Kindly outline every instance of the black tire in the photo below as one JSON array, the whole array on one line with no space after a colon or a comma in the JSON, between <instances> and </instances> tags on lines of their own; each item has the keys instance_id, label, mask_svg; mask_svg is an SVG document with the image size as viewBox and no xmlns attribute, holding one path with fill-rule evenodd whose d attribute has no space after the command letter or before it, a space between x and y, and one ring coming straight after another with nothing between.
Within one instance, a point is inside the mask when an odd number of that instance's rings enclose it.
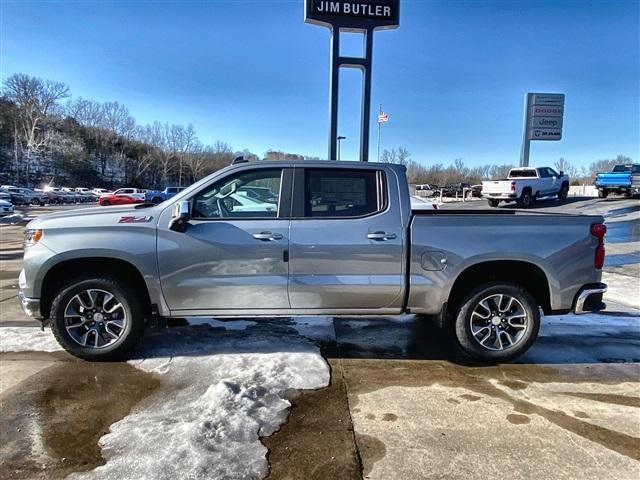
<instances>
[{"instance_id":1,"label":"black tire","mask_svg":"<svg viewBox=\"0 0 640 480\"><path fill-rule=\"evenodd\" d=\"M533 205L533 200L530 189L526 189L522 194L518 202L521 207L526 209L527 208L531 207L532 203Z\"/></svg>"},{"instance_id":2,"label":"black tire","mask_svg":"<svg viewBox=\"0 0 640 480\"><path fill-rule=\"evenodd\" d=\"M598 197L601 198L607 198L609 191L605 189L598 189Z\"/></svg>"},{"instance_id":3,"label":"black tire","mask_svg":"<svg viewBox=\"0 0 640 480\"><path fill-rule=\"evenodd\" d=\"M569 186L567 183L563 183L565 184L562 184L561 188L558 194L558 200L561 201L565 201L568 197L569 190Z\"/></svg>"},{"instance_id":4,"label":"black tire","mask_svg":"<svg viewBox=\"0 0 640 480\"><path fill-rule=\"evenodd\" d=\"M53 334L62 347L74 356L90 361L109 361L125 359L138 342L143 334L145 326L144 311L142 306L135 293L135 289L121 280L109 277L99 278L81 277L73 280L63 286L52 302L50 314L50 323ZM112 343L98 347L84 346L74 340L66 327L65 310L75 296L89 289L103 290L113 295L115 299L122 307L121 311L126 315L123 329L119 330L118 338ZM97 342L97 335L91 337ZM103 335L102 339L109 338Z\"/></svg>"},{"instance_id":5,"label":"black tire","mask_svg":"<svg viewBox=\"0 0 640 480\"><path fill-rule=\"evenodd\" d=\"M101 205L104 206L109 206L111 205L110 201L106 200L102 202Z\"/></svg>"},{"instance_id":6,"label":"black tire","mask_svg":"<svg viewBox=\"0 0 640 480\"><path fill-rule=\"evenodd\" d=\"M499 204L499 200L495 200L491 199L487 201L490 207L497 208Z\"/></svg>"},{"instance_id":7,"label":"black tire","mask_svg":"<svg viewBox=\"0 0 640 480\"><path fill-rule=\"evenodd\" d=\"M471 292L461 303L455 319L455 332L456 338L463 351L474 359L484 362L504 362L512 360L526 352L536 340L540 324L540 311L536 301L527 291L517 284L497 281L480 286ZM472 331L472 316L481 302L487 303L486 299L500 295L515 298L527 316L524 321L527 325L522 334L516 329L510 330L511 334L521 335L511 346L501 349L493 349L481 345L478 336L484 327L489 329L489 341L493 340L490 335L494 335L494 343L503 347L503 339L497 340L505 334L500 329L505 330L511 328L509 324L505 324L503 319L501 325L495 325L492 319L500 315L494 316L487 320L487 325L476 332L476 337ZM474 316L477 322L483 323L482 316L479 320ZM483 333L482 341L486 340ZM493 313L487 313L490 317Z\"/></svg>"},{"instance_id":8,"label":"black tire","mask_svg":"<svg viewBox=\"0 0 640 480\"><path fill-rule=\"evenodd\" d=\"M157 204L162 203L162 201L163 201L161 197L153 197L152 199L152 203Z\"/></svg>"}]
</instances>

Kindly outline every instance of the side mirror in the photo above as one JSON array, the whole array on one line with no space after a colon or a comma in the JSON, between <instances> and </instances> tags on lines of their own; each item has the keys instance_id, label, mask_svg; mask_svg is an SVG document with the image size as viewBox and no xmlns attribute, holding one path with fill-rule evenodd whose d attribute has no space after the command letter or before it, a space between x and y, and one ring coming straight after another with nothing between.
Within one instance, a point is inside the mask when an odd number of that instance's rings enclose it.
<instances>
[{"instance_id":1,"label":"side mirror","mask_svg":"<svg viewBox=\"0 0 640 480\"><path fill-rule=\"evenodd\" d=\"M564 172L561 170L559 173L560 178L561 177L564 176Z\"/></svg>"},{"instance_id":2,"label":"side mirror","mask_svg":"<svg viewBox=\"0 0 640 480\"><path fill-rule=\"evenodd\" d=\"M187 225L191 217L190 207L190 203L187 201L179 201L174 205L170 223L169 226L170 230L182 233L186 231Z\"/></svg>"}]
</instances>

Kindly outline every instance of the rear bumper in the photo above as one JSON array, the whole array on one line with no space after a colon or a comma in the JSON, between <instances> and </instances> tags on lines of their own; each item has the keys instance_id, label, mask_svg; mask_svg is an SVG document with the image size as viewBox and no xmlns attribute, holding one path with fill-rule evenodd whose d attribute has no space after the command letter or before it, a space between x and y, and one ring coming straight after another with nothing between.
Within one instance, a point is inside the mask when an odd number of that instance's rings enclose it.
<instances>
[{"instance_id":1,"label":"rear bumper","mask_svg":"<svg viewBox=\"0 0 640 480\"><path fill-rule=\"evenodd\" d=\"M513 200L517 199L517 195L514 193L508 194L510 193L484 193L483 192L482 197L486 199L505 200Z\"/></svg>"},{"instance_id":2,"label":"rear bumper","mask_svg":"<svg viewBox=\"0 0 640 480\"><path fill-rule=\"evenodd\" d=\"M597 283L595 284L589 284L582 287L576 296L574 303L573 310L575 314L581 314L591 312L596 312L604 309L606 306L602 300L604 294L607 290L607 285L603 283Z\"/></svg>"}]
</instances>

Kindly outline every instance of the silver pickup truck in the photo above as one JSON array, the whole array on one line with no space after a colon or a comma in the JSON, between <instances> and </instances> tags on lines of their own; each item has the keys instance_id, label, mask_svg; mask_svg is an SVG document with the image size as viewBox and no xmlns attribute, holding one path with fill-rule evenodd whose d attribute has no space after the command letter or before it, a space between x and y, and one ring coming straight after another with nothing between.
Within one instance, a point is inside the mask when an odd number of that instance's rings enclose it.
<instances>
[{"instance_id":1,"label":"silver pickup truck","mask_svg":"<svg viewBox=\"0 0 640 480\"><path fill-rule=\"evenodd\" d=\"M136 345L148 324L159 324L168 317L214 316L219 317L321 315L394 315L408 313L433 317L444 328L449 328L464 351L475 359L492 362L510 360L528 350L537 336L541 315L600 310L606 286L600 282L606 229L602 217L504 211L412 210L404 166L388 164L308 161L300 162L256 162L236 164L214 173L159 205L92 208L55 213L37 218L27 226L23 269L19 279L21 301L25 312L49 324L63 348L88 361L124 357Z\"/></svg>"}]
</instances>

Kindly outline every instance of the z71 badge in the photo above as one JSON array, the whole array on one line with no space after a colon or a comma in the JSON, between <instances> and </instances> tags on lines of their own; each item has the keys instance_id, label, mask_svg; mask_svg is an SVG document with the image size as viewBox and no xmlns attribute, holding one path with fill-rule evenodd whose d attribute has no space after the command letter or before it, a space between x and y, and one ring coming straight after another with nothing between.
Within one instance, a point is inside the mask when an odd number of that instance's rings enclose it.
<instances>
[{"instance_id":1,"label":"z71 badge","mask_svg":"<svg viewBox=\"0 0 640 480\"><path fill-rule=\"evenodd\" d=\"M152 216L123 216L119 219L118 223L146 223L150 222L153 218Z\"/></svg>"}]
</instances>

